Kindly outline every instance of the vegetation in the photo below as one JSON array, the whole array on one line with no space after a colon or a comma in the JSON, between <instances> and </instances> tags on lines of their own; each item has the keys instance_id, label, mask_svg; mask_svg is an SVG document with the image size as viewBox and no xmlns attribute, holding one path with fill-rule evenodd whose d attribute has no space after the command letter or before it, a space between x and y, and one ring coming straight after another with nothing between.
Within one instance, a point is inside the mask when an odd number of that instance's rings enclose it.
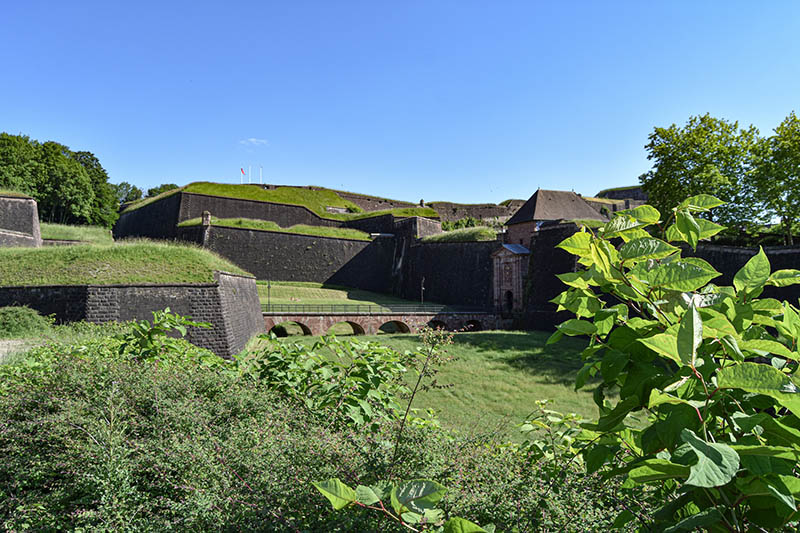
<instances>
[{"instance_id":1,"label":"vegetation","mask_svg":"<svg viewBox=\"0 0 800 533\"><path fill-rule=\"evenodd\" d=\"M695 248L700 240L717 234L722 228L695 215L721 206L722 202L705 194L683 201L662 224L662 214L647 205L618 215L601 229L576 233L558 246L577 257L584 270L558 276L569 288L553 301L577 316L560 324L550 343L567 336L588 336L590 345L581 354L585 362L575 382L580 389L591 376L603 382L593 395L602 416L577 436L588 473L600 471L610 478L625 478L624 485L648 487L656 510L650 514L627 508L617 517L617 524L636 523L642 531L797 531L798 525L800 438L800 407L795 380L799 366L800 310L790 303L759 297L766 286L782 287L800 283L800 270L772 270L763 249L734 275L732 287L708 283L720 274L704 260L681 257L681 250L669 242L684 242ZM631 423L631 414L647 413L647 424ZM651 236L644 229L657 224L663 240ZM619 401L607 401L605 391L619 391Z\"/></svg>"},{"instance_id":2,"label":"vegetation","mask_svg":"<svg viewBox=\"0 0 800 533\"><path fill-rule=\"evenodd\" d=\"M53 324L54 320L49 317L41 316L37 311L24 306L11 306L7 307L0 307L0 338L22 338L38 336L50 330Z\"/></svg>"},{"instance_id":3,"label":"vegetation","mask_svg":"<svg viewBox=\"0 0 800 533\"><path fill-rule=\"evenodd\" d=\"M117 203L113 188L108 182L108 175L98 160L92 153L84 151L74 152L64 145L50 141L42 143L25 136L0 133L0 188L15 190L29 195L37 201L40 218L45 221L57 223L86 224L110 227L117 219Z\"/></svg>"},{"instance_id":4,"label":"vegetation","mask_svg":"<svg viewBox=\"0 0 800 533\"><path fill-rule=\"evenodd\" d=\"M242 218L231 218L219 219L212 216L212 224L219 226L249 229L306 235L358 240L369 241L370 237L368 233L359 230L348 228L341 228L321 226L299 225L295 225L288 228L282 228L276 222ZM202 221L200 217L184 221L179 223L179 227L193 226L201 225Z\"/></svg>"},{"instance_id":5,"label":"vegetation","mask_svg":"<svg viewBox=\"0 0 800 533\"><path fill-rule=\"evenodd\" d=\"M124 181L118 184L111 184L119 205L136 201L142 199L143 193L141 189Z\"/></svg>"},{"instance_id":6,"label":"vegetation","mask_svg":"<svg viewBox=\"0 0 800 533\"><path fill-rule=\"evenodd\" d=\"M429 348L401 355L370 344L330 341L343 356L337 361L323 359L315 350L271 344L239 361L225 361L166 334L186 321L169 313L157 313L152 324L139 323L112 337L97 337L76 345L50 344L0 367L0 444L0 522L6 530L111 530L408 531L404 527L385 522L370 509L343 514L322 508L312 481L333 477L370 486L389 478L398 484L425 477L446 482L450 491L438 494L437 503L446 513L467 516L481 523L495 522L499 530L607 530L621 498L620 488L595 476L579 476L574 464L536 452L536 445L500 445L479 435L464 437L437 428L435 421L406 412L398 378L410 372L424 377L419 383L428 383L437 360L429 358ZM373 378L367 382L357 376L363 372Z\"/></svg>"},{"instance_id":7,"label":"vegetation","mask_svg":"<svg viewBox=\"0 0 800 533\"><path fill-rule=\"evenodd\" d=\"M746 231L753 233L761 227L780 220L785 244L793 244L792 226L800 222L800 151L800 122L793 111L775 130L775 134L763 139L755 127L739 128L738 123L715 118L708 115L691 117L685 126L679 127L674 124L667 128L657 127L649 137L648 156L653 162L653 169L640 177L643 189L649 196L649 203L662 212L666 212L687 196L706 193L728 199L728 203L710 211L710 219L729 227L727 233L735 239Z\"/></svg>"},{"instance_id":8,"label":"vegetation","mask_svg":"<svg viewBox=\"0 0 800 533\"><path fill-rule=\"evenodd\" d=\"M80 241L85 243L102 244L109 244L113 243L113 238L109 229L101 226L83 226L56 224L42 222L40 225L41 235L43 239L63 240L69 240Z\"/></svg>"},{"instance_id":9,"label":"vegetation","mask_svg":"<svg viewBox=\"0 0 800 533\"><path fill-rule=\"evenodd\" d=\"M303 187L278 187L274 189L266 189L257 185L242 185L201 182L196 182L177 189L172 189L128 206L123 212L132 211L157 200L164 198L181 191L198 194L302 206L307 208L321 218L335 220L353 220L373 217L388 214L392 214L398 217L424 216L431 218L438 218L438 214L433 209L427 208L401 208L363 213L361 208L349 201L343 199L334 191L327 189L311 189ZM349 213L331 213L326 210L327 206L347 209Z\"/></svg>"},{"instance_id":10,"label":"vegetation","mask_svg":"<svg viewBox=\"0 0 800 533\"><path fill-rule=\"evenodd\" d=\"M496 239L497 235L494 229L484 226L470 227L445 232L438 234L428 236L423 238L421 242L463 242L486 241L492 241Z\"/></svg>"},{"instance_id":11,"label":"vegetation","mask_svg":"<svg viewBox=\"0 0 800 533\"><path fill-rule=\"evenodd\" d=\"M14 190L0 189L0 196L12 197L23 198L31 198L31 197L27 195Z\"/></svg>"},{"instance_id":12,"label":"vegetation","mask_svg":"<svg viewBox=\"0 0 800 533\"><path fill-rule=\"evenodd\" d=\"M113 245L82 245L36 248L0 248L0 286L33 285L65 285L145 283L210 283L214 281L213 272L217 270L241 274L247 274L228 261L208 251L195 246L144 241L131 241Z\"/></svg>"},{"instance_id":13,"label":"vegetation","mask_svg":"<svg viewBox=\"0 0 800 533\"><path fill-rule=\"evenodd\" d=\"M162 184L156 187L148 188L146 196L151 197L156 196L164 192L179 188L178 184L168 183L166 184Z\"/></svg>"}]
</instances>

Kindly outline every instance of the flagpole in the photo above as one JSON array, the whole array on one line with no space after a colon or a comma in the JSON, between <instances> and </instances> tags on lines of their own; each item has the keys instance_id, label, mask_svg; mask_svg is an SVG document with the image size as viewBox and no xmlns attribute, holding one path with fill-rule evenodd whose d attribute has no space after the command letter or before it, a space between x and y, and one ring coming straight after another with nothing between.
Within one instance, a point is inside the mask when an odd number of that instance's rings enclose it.
<instances>
[{"instance_id":1,"label":"flagpole","mask_svg":"<svg viewBox=\"0 0 800 533\"><path fill-rule=\"evenodd\" d=\"M263 166L260 166L260 170L259 183L262 184L263 184Z\"/></svg>"},{"instance_id":2,"label":"flagpole","mask_svg":"<svg viewBox=\"0 0 800 533\"><path fill-rule=\"evenodd\" d=\"M251 164L248 168L248 182L249 184L252 183L252 168Z\"/></svg>"}]
</instances>

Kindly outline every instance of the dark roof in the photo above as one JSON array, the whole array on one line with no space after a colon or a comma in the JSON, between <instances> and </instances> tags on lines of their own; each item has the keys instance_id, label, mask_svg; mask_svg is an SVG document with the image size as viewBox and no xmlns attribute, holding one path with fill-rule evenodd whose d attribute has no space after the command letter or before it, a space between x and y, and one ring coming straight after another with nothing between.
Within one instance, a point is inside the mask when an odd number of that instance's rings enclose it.
<instances>
[{"instance_id":1,"label":"dark roof","mask_svg":"<svg viewBox=\"0 0 800 533\"><path fill-rule=\"evenodd\" d=\"M491 254L496 255L503 251L507 251L515 255L529 255L530 251L524 246L519 244L503 244L501 248Z\"/></svg>"},{"instance_id":2,"label":"dark roof","mask_svg":"<svg viewBox=\"0 0 800 533\"><path fill-rule=\"evenodd\" d=\"M539 189L505 224L509 225L533 221L589 219L606 220L600 213L593 208L576 193L569 191L555 191Z\"/></svg>"}]
</instances>

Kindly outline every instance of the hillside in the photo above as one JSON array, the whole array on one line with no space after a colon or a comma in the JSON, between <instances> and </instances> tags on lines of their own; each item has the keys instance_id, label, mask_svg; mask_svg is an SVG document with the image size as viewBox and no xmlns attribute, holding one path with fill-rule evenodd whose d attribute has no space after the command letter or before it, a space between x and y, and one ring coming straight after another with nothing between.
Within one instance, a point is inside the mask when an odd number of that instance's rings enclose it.
<instances>
[{"instance_id":1,"label":"hillside","mask_svg":"<svg viewBox=\"0 0 800 533\"><path fill-rule=\"evenodd\" d=\"M194 246L140 241L130 241L125 243L112 245L80 245L61 247L27 248L0 248L0 286L36 285L87 285L197 283L214 283L213 271L217 270L238 274L248 273L213 253Z\"/></svg>"}]
</instances>

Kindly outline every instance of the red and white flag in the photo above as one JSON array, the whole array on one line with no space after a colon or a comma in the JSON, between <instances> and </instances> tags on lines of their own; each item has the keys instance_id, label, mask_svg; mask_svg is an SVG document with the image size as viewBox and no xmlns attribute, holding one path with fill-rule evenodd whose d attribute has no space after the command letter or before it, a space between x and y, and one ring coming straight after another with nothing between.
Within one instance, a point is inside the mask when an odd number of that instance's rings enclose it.
<instances>
[{"instance_id":1,"label":"red and white flag","mask_svg":"<svg viewBox=\"0 0 800 533\"><path fill-rule=\"evenodd\" d=\"M241 173L244 177L245 174L245 170L244 172L243 168L240 168Z\"/></svg>"}]
</instances>

